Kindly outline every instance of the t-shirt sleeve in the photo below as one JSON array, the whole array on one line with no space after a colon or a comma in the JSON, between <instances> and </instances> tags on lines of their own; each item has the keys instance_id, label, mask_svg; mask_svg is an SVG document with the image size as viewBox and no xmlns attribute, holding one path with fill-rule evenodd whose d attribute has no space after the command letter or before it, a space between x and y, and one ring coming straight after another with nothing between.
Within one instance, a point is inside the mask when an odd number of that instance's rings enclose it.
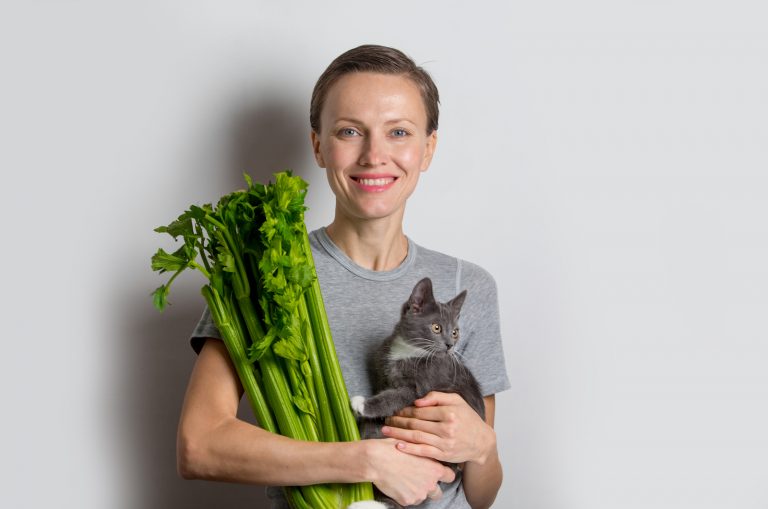
<instances>
[{"instance_id":1,"label":"t-shirt sleeve","mask_svg":"<svg viewBox=\"0 0 768 509\"><path fill-rule=\"evenodd\" d=\"M194 351L199 354L206 340L212 338L217 339L221 339L221 334L215 325L211 316L209 308L206 306L203 311L202 315L197 324L190 337L190 344Z\"/></svg>"},{"instance_id":2,"label":"t-shirt sleeve","mask_svg":"<svg viewBox=\"0 0 768 509\"><path fill-rule=\"evenodd\" d=\"M466 261L460 261L458 282L459 290L467 290L467 296L460 315L460 337L459 344L464 343L462 348L457 347L465 364L471 371L479 383L484 397L511 388L507 373L500 329L499 309L496 283L492 276L485 269Z\"/></svg>"}]
</instances>

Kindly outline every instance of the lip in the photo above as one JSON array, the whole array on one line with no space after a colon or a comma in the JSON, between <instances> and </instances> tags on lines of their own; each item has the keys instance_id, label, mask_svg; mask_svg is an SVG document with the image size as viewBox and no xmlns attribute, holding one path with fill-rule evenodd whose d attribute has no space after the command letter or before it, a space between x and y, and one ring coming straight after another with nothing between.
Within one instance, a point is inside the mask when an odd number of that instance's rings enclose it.
<instances>
[{"instance_id":1,"label":"lip","mask_svg":"<svg viewBox=\"0 0 768 509\"><path fill-rule=\"evenodd\" d=\"M368 173L364 174L349 175L356 188L360 189L366 192L382 192L392 187L399 179L399 177L389 174L381 174Z\"/></svg>"}]
</instances>

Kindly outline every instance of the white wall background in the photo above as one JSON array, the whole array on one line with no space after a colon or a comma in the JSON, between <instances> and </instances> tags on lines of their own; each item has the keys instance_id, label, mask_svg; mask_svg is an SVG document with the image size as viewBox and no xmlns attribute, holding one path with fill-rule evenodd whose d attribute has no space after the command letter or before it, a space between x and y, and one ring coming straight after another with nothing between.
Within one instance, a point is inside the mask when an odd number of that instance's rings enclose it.
<instances>
[{"instance_id":1,"label":"white wall background","mask_svg":"<svg viewBox=\"0 0 768 509\"><path fill-rule=\"evenodd\" d=\"M260 488L179 480L174 471L175 426L193 356L186 338L201 308L200 280L180 281L170 310L161 316L152 309L149 294L161 282L149 269L149 255L166 240L152 232L192 203L207 202L241 185L243 170L262 177L290 166L311 182L309 227L324 225L331 219L331 195L311 157L307 120L309 95L315 79L335 55L370 41L402 48L433 73L443 96L438 155L411 203L406 231L420 243L477 262L495 274L500 290L506 358L513 389L498 396L497 425L505 479L495 507L520 509L709 508L767 508L768 502L768 31L762 2L622 1L470 3L427 2L117 2L33 0L0 4L0 72L2 319L5 335L0 371L4 416L0 422L0 506L18 508L265 508Z\"/></svg>"}]
</instances>

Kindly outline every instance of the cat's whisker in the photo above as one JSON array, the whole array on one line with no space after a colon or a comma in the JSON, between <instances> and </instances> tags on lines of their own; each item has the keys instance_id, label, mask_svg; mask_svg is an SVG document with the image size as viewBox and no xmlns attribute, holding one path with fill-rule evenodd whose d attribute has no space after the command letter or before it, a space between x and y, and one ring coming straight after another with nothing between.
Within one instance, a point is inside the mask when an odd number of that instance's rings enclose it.
<instances>
[{"instance_id":1,"label":"cat's whisker","mask_svg":"<svg viewBox=\"0 0 768 509\"><path fill-rule=\"evenodd\" d=\"M427 354L426 364L428 368L432 360L434 360L439 352L439 350L433 345L427 349L428 355Z\"/></svg>"},{"instance_id":2,"label":"cat's whisker","mask_svg":"<svg viewBox=\"0 0 768 509\"><path fill-rule=\"evenodd\" d=\"M454 385L456 384L456 380L458 361L456 357L450 352L448 357L452 360L451 364L453 368L453 376L452 380Z\"/></svg>"},{"instance_id":3,"label":"cat's whisker","mask_svg":"<svg viewBox=\"0 0 768 509\"><path fill-rule=\"evenodd\" d=\"M429 361L432 354L430 350L429 345L427 345L428 347L421 352L416 358L417 361L424 359L424 364L429 365ZM412 366L411 365L414 376L418 376L418 370L421 362L414 362Z\"/></svg>"},{"instance_id":4,"label":"cat's whisker","mask_svg":"<svg viewBox=\"0 0 768 509\"><path fill-rule=\"evenodd\" d=\"M431 355L428 361L429 363L429 360L435 360L440 352L437 347L433 347L431 351Z\"/></svg>"}]
</instances>

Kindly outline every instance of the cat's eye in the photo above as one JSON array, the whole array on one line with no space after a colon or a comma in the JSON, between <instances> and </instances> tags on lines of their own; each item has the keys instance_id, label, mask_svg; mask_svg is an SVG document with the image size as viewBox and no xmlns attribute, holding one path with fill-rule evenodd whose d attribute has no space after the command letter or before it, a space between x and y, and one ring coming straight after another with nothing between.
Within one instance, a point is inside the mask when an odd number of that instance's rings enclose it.
<instances>
[{"instance_id":1,"label":"cat's eye","mask_svg":"<svg viewBox=\"0 0 768 509\"><path fill-rule=\"evenodd\" d=\"M453 329L452 334L451 334L453 339L458 339L459 335L459 329Z\"/></svg>"},{"instance_id":2,"label":"cat's eye","mask_svg":"<svg viewBox=\"0 0 768 509\"><path fill-rule=\"evenodd\" d=\"M442 330L442 328L439 324L435 323L433 323L431 328L433 333L439 334Z\"/></svg>"}]
</instances>

